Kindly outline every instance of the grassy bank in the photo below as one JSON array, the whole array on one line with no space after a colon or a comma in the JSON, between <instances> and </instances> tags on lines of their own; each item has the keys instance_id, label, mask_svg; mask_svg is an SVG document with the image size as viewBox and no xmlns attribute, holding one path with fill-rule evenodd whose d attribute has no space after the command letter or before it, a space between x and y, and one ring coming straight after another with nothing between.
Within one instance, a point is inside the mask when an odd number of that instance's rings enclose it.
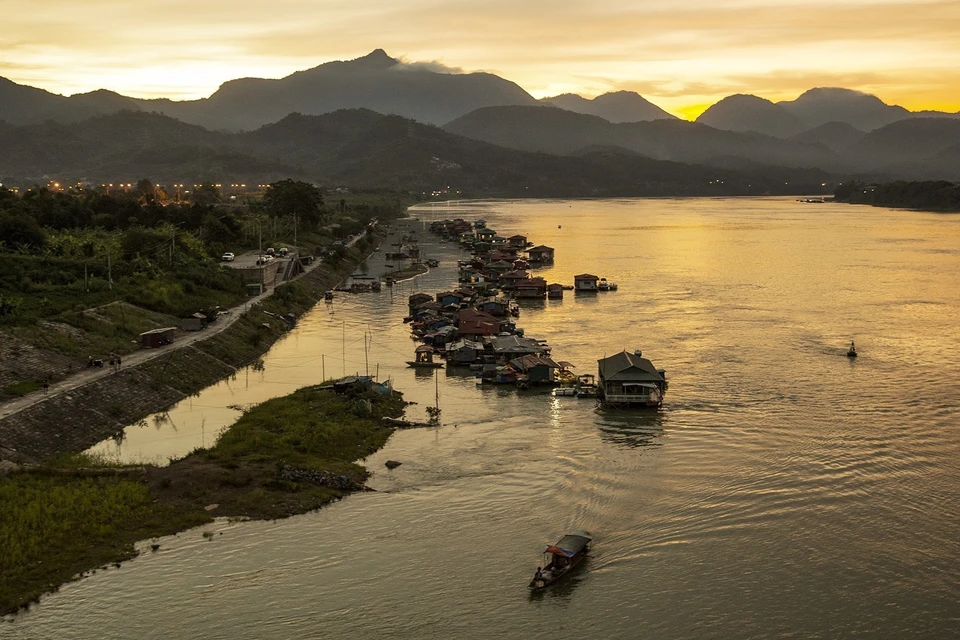
<instances>
[{"instance_id":1,"label":"grassy bank","mask_svg":"<svg viewBox=\"0 0 960 640\"><path fill-rule=\"evenodd\" d=\"M197 451L163 468L112 469L99 466L93 461L74 458L58 461L42 469L14 472L0 480L0 576L0 613L14 611L87 571L132 557L136 541L170 534L207 522L214 516L242 516L254 518L278 518L305 512L339 498L365 481L368 472L356 462L384 445L393 430L380 422L383 416L401 416L405 404L399 394L382 395L364 390L342 394L313 387L255 406L227 431L214 447Z\"/></svg>"}]
</instances>

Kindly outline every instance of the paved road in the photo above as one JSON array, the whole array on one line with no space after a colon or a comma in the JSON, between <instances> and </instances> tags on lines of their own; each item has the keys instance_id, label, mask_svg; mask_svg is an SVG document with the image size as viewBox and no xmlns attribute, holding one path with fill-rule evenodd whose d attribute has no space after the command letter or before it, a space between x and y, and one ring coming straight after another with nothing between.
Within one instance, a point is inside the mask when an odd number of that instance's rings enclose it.
<instances>
[{"instance_id":1,"label":"paved road","mask_svg":"<svg viewBox=\"0 0 960 640\"><path fill-rule=\"evenodd\" d=\"M174 349L182 348L196 342L204 340L224 330L231 325L246 311L249 306L255 304L272 295L274 289L270 288L262 294L247 299L242 303L225 311L217 322L198 332L190 332L176 340L174 344L154 349L142 349L124 356L122 362L123 367L134 366L160 356ZM43 401L47 398L76 388L114 373L106 362L103 368L91 368L83 369L67 378L50 385L46 391L37 391L0 405L0 420ZM318 267L323 261L314 259L313 263L304 268L304 274ZM360 235L350 239L347 245L351 247L359 240Z\"/></svg>"}]
</instances>

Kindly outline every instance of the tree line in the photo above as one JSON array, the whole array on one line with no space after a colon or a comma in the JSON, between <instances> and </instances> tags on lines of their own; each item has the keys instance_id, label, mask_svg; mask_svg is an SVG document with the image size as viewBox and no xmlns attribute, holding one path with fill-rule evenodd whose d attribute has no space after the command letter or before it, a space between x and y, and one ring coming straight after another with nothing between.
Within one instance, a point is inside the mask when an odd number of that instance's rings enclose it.
<instances>
[{"instance_id":1,"label":"tree line","mask_svg":"<svg viewBox=\"0 0 960 640\"><path fill-rule=\"evenodd\" d=\"M835 192L835 200L843 202L934 211L960 211L960 184L944 181L897 181L881 184L869 184L861 182L850 182L838 186Z\"/></svg>"}]
</instances>

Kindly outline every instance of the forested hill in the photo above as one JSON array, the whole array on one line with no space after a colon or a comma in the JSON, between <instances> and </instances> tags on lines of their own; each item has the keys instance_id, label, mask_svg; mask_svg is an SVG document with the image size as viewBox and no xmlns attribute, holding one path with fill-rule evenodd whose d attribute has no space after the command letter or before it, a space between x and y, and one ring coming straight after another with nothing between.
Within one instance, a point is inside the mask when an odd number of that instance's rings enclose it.
<instances>
[{"instance_id":1,"label":"forested hill","mask_svg":"<svg viewBox=\"0 0 960 640\"><path fill-rule=\"evenodd\" d=\"M318 184L422 193L450 188L465 196L554 197L703 195L744 195L821 193L830 176L821 170L769 166L757 163L732 163L726 168L656 160L615 147L596 146L569 157L509 149L396 116L386 116L367 110L352 108L318 116L293 115L249 133L214 132L158 114L128 111L67 125L52 123L0 127L0 182L7 184L45 184L49 181L134 182L144 177L156 182L233 182L262 183L290 177Z\"/></svg>"},{"instance_id":2,"label":"forested hill","mask_svg":"<svg viewBox=\"0 0 960 640\"><path fill-rule=\"evenodd\" d=\"M869 185L858 182L847 183L838 187L835 193L835 199L842 202L945 212L960 212L960 184L943 181L921 181L909 182L900 181L875 185Z\"/></svg>"}]
</instances>

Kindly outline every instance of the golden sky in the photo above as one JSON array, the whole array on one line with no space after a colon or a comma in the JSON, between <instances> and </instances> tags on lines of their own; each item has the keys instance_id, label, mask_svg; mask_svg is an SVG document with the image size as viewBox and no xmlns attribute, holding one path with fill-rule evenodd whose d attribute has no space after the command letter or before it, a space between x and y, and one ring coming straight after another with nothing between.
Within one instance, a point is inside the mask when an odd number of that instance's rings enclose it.
<instances>
[{"instance_id":1,"label":"golden sky","mask_svg":"<svg viewBox=\"0 0 960 640\"><path fill-rule=\"evenodd\" d=\"M357 0L272 0L266 3L249 0L4 0L4 27L0 33L0 76L65 95L104 88L135 97L195 98L208 96L225 80L247 76L276 78L329 61L357 58L377 48L409 61L432 61L464 71L490 71L515 82L538 98L570 91L589 97L620 89L634 90L669 112L691 118L716 101L733 93L749 93L773 100L792 99L813 86L840 86L865 91L910 109L960 110L960 0Z\"/></svg>"}]
</instances>

